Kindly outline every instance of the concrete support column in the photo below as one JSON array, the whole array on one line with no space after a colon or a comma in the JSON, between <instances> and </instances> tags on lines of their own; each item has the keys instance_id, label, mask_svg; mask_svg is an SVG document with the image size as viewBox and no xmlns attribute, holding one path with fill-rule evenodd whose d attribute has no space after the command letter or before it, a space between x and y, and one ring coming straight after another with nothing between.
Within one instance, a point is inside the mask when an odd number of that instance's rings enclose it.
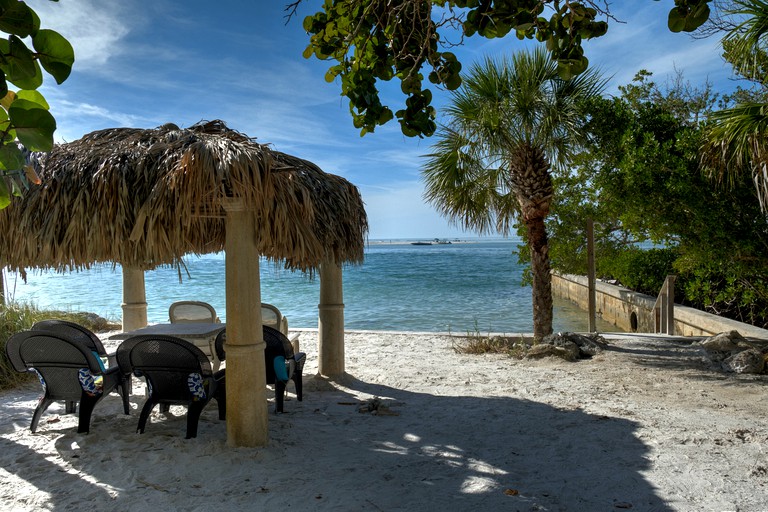
<instances>
[{"instance_id":1,"label":"concrete support column","mask_svg":"<svg viewBox=\"0 0 768 512\"><path fill-rule=\"evenodd\" d=\"M266 445L268 440L268 412L266 392L266 377L261 312L261 301L259 267L259 254L256 245L253 212L246 210L241 199L227 199L222 202L226 212L226 231L225 254L227 342L225 347L226 355L227 445L232 446L254 447Z\"/></svg>"},{"instance_id":2,"label":"concrete support column","mask_svg":"<svg viewBox=\"0 0 768 512\"><path fill-rule=\"evenodd\" d=\"M123 331L130 331L147 326L147 306L145 288L145 278L144 271L140 269L127 267L122 267L123 287L123 301L122 305L123 319L122 323Z\"/></svg>"},{"instance_id":3,"label":"concrete support column","mask_svg":"<svg viewBox=\"0 0 768 512\"><path fill-rule=\"evenodd\" d=\"M327 259L320 267L320 293L318 335L318 356L319 373L324 376L335 377L341 376L345 373L344 350L344 309L341 265Z\"/></svg>"}]
</instances>

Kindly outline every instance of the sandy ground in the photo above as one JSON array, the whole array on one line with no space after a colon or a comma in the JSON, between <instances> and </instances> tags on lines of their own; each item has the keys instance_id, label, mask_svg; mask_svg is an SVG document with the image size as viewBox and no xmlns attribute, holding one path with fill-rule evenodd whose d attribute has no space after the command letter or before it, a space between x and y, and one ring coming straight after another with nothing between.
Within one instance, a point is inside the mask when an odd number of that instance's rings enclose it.
<instances>
[{"instance_id":1,"label":"sandy ground","mask_svg":"<svg viewBox=\"0 0 768 512\"><path fill-rule=\"evenodd\" d=\"M305 400L286 402L286 414L269 417L269 445L260 449L227 447L225 423L218 420L214 402L205 410L197 439L184 440L184 408L174 406L168 416L155 411L144 435L134 433L143 396L136 380L130 416L122 415L119 396L110 394L95 410L90 434L76 434L76 416L63 414L63 405L54 405L43 417L36 435L28 427L40 386L35 384L0 395L0 502L3 510L145 510L162 505L164 510L505 511L727 511L768 511L768 377L726 375L710 368L701 350L688 341L661 336L611 335L609 350L591 359L569 364L558 359L518 360L498 355L464 355L453 352L451 337L431 334L354 332L346 334L347 380L332 386L316 378L317 332L303 332L300 343L308 355ZM359 412L360 406L374 397L382 398L389 414Z\"/></svg>"}]
</instances>

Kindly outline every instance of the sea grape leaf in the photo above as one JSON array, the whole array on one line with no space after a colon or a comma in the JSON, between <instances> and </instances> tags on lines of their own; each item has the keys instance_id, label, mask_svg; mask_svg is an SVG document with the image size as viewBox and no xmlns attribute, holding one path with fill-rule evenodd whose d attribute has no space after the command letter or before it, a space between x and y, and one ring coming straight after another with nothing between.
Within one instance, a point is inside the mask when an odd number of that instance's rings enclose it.
<instances>
[{"instance_id":1,"label":"sea grape leaf","mask_svg":"<svg viewBox=\"0 0 768 512\"><path fill-rule=\"evenodd\" d=\"M26 100L18 99L13 102L8 110L10 120L16 130L16 134L20 142L28 149L32 151L50 151L53 146L53 134L56 128L56 122L54 118L46 109L42 108L36 103Z\"/></svg>"},{"instance_id":2,"label":"sea grape leaf","mask_svg":"<svg viewBox=\"0 0 768 512\"><path fill-rule=\"evenodd\" d=\"M20 90L16 92L16 98L21 99L35 103L49 111L50 108L49 105L44 97L41 93L36 90Z\"/></svg>"},{"instance_id":3,"label":"sea grape leaf","mask_svg":"<svg viewBox=\"0 0 768 512\"><path fill-rule=\"evenodd\" d=\"M0 209L7 207L10 203L10 196L6 181L4 177L0 175Z\"/></svg>"},{"instance_id":4,"label":"sea grape leaf","mask_svg":"<svg viewBox=\"0 0 768 512\"><path fill-rule=\"evenodd\" d=\"M16 35L23 38L34 34L39 28L39 19L32 9L28 7L25 3L17 0L2 0L0 3L0 30L7 33Z\"/></svg>"},{"instance_id":5,"label":"sea grape leaf","mask_svg":"<svg viewBox=\"0 0 768 512\"><path fill-rule=\"evenodd\" d=\"M0 169L6 171L19 170L24 166L25 160L21 151L15 143L0 144Z\"/></svg>"},{"instance_id":6,"label":"sea grape leaf","mask_svg":"<svg viewBox=\"0 0 768 512\"><path fill-rule=\"evenodd\" d=\"M55 31L47 29L40 29L32 39L34 48L38 54L39 62L46 71L52 75L58 84L64 82L70 75L75 58L74 51L71 45L65 38Z\"/></svg>"}]
</instances>

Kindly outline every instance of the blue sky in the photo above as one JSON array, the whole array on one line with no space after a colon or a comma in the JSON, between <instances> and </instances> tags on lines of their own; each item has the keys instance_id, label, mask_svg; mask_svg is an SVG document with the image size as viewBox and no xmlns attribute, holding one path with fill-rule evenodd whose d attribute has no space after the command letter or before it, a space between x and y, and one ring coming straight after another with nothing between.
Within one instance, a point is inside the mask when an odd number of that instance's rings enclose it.
<instances>
[{"instance_id":1,"label":"blue sky","mask_svg":"<svg viewBox=\"0 0 768 512\"><path fill-rule=\"evenodd\" d=\"M43 27L55 29L70 40L76 50L76 63L71 77L60 87L48 76L42 89L58 122L57 141L73 141L94 130L122 126L150 128L170 122L185 127L202 120L223 119L228 125L280 150L315 162L326 171L343 176L360 188L369 217L371 239L476 237L452 225L422 200L423 186L418 172L431 140L403 137L395 121L361 138L352 123L338 84L323 81L329 64L301 57L309 38L300 25L304 17L318 9L322 0L304 0L297 17L286 24L283 0L230 1L106 0L27 0L41 17ZM656 82L663 83L680 69L694 86L709 81L725 92L734 87L729 68L722 63L717 39L695 41L686 35L669 33L665 22L673 0L618 0L611 9L623 23L611 22L608 35L584 44L590 61L612 77L607 92L629 82L639 69L652 70ZM469 39L456 52L465 67L486 55L504 55L525 47L515 37L499 40ZM388 87L383 93L390 103L403 100L398 87ZM447 103L448 92L433 90L436 108Z\"/></svg>"}]
</instances>

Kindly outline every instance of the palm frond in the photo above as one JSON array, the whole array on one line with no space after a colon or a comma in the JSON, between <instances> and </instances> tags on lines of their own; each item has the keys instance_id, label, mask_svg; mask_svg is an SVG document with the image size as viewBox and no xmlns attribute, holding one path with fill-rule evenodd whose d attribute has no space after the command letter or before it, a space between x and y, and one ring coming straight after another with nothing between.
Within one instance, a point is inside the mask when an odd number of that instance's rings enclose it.
<instances>
[{"instance_id":1,"label":"palm frond","mask_svg":"<svg viewBox=\"0 0 768 512\"><path fill-rule=\"evenodd\" d=\"M510 173L518 167L510 165L511 160L523 153L545 155L555 164L565 162L570 154L569 148L580 136L581 103L583 99L602 90L605 84L596 70L567 83L558 77L556 65L543 48L500 59L487 58L472 66L464 78L462 87L453 93L442 125L436 135L434 144L422 171L426 186L425 198L439 209L442 214L465 227L483 232L495 229L507 233L519 208L511 183L552 183L548 178L512 180ZM547 157L539 165L525 167L538 171L547 165ZM537 197L550 197L550 191L541 191ZM530 152L529 148L537 148L541 151Z\"/></svg>"},{"instance_id":2,"label":"palm frond","mask_svg":"<svg viewBox=\"0 0 768 512\"><path fill-rule=\"evenodd\" d=\"M709 119L712 123L707 132L701 158L702 166L716 179L732 184L737 177L746 172L751 175L757 190L761 206L764 212L768 203L768 177L765 172L768 165L768 104L746 103L712 113Z\"/></svg>"},{"instance_id":3,"label":"palm frond","mask_svg":"<svg viewBox=\"0 0 768 512\"><path fill-rule=\"evenodd\" d=\"M426 155L427 161L422 168L422 175L425 181L425 199L436 206L441 214L451 221L467 229L475 230L482 234L487 233L497 227L496 214L502 196L508 195L503 171L498 164L500 160L493 162L482 146L469 139L459 132L446 127L441 127L438 134L438 141L435 145L433 153Z\"/></svg>"},{"instance_id":4,"label":"palm frond","mask_svg":"<svg viewBox=\"0 0 768 512\"><path fill-rule=\"evenodd\" d=\"M736 18L744 19L734 27L723 39L723 44L730 47L736 58L735 65L744 70L759 70L754 61L756 57L755 49L766 49L766 34L768 34L768 1L762 0L734 0L732 9L727 10L726 14ZM758 80L764 77L753 77Z\"/></svg>"}]
</instances>

